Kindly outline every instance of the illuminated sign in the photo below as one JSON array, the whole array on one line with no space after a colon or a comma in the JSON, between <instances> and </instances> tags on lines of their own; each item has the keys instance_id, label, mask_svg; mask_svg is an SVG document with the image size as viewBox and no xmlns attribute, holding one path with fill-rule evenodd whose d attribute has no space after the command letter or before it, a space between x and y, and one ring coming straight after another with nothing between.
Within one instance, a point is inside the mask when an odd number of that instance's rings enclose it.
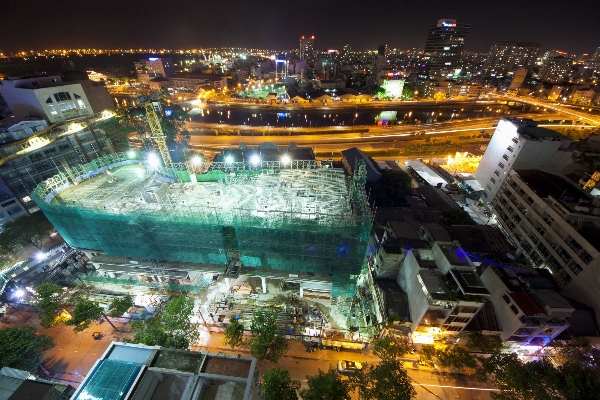
<instances>
[{"instance_id":1,"label":"illuminated sign","mask_svg":"<svg viewBox=\"0 0 600 400\"><path fill-rule=\"evenodd\" d=\"M173 113L172 109L168 108L165 108L165 113L166 117L171 117Z\"/></svg>"},{"instance_id":2,"label":"illuminated sign","mask_svg":"<svg viewBox=\"0 0 600 400\"><path fill-rule=\"evenodd\" d=\"M149 58L149 61L156 61L160 58Z\"/></svg>"},{"instance_id":3,"label":"illuminated sign","mask_svg":"<svg viewBox=\"0 0 600 400\"><path fill-rule=\"evenodd\" d=\"M442 26L447 27L456 27L456 24L454 23L455 24L451 23L443 23Z\"/></svg>"}]
</instances>

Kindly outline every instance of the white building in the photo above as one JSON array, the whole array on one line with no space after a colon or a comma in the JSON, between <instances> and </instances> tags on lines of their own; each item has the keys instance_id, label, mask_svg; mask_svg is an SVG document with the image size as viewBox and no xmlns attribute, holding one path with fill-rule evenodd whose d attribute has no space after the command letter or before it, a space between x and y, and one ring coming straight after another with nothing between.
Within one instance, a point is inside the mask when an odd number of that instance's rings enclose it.
<instances>
[{"instance_id":1,"label":"white building","mask_svg":"<svg viewBox=\"0 0 600 400\"><path fill-rule=\"evenodd\" d=\"M114 106L107 90L103 84L89 80L70 82L63 82L60 76L55 76L45 76L22 78L10 77L0 82L0 94L15 117L39 117L44 118L51 123L88 116L92 116Z\"/></svg>"},{"instance_id":2,"label":"white building","mask_svg":"<svg viewBox=\"0 0 600 400\"><path fill-rule=\"evenodd\" d=\"M594 308L600 316L600 236L600 199L592 199L561 177L537 170L512 170L492 203L492 209L497 220L511 239L521 250L533 266L550 270L556 280L563 288L561 294Z\"/></svg>"},{"instance_id":3,"label":"white building","mask_svg":"<svg viewBox=\"0 0 600 400\"><path fill-rule=\"evenodd\" d=\"M0 232L4 231L4 225L15 220L16 219L28 215L25 209L9 189L1 180L0 182Z\"/></svg>"},{"instance_id":4,"label":"white building","mask_svg":"<svg viewBox=\"0 0 600 400\"><path fill-rule=\"evenodd\" d=\"M553 290L540 285L540 277L534 271L524 274L517 274L520 268L508 266L488 265L483 271L480 278L489 290L494 312L501 331L500 338L508 344L518 344L545 345L570 326L566 320L575 310L565 299ZM535 288L537 284L541 288ZM550 287L550 282L546 281Z\"/></svg>"},{"instance_id":5,"label":"white building","mask_svg":"<svg viewBox=\"0 0 600 400\"><path fill-rule=\"evenodd\" d=\"M477 266L468 257L456 243L441 243L435 242L431 250L420 250L412 249L406 252L403 264L397 279L398 284L408 297L409 308L413 341L417 343L432 343L435 338L441 338L445 336L455 336L461 333L483 306L489 293L474 272Z\"/></svg>"},{"instance_id":6,"label":"white building","mask_svg":"<svg viewBox=\"0 0 600 400\"><path fill-rule=\"evenodd\" d=\"M532 168L553 171L560 173L567 164L571 162L571 156L573 152L571 148L572 140L552 130L538 127L532 120L520 120L508 118L503 118L499 122L479 165L475 173L476 179L484 189L483 194L483 200L489 204L494 198L502 184L506 179L511 168Z\"/></svg>"},{"instance_id":7,"label":"white building","mask_svg":"<svg viewBox=\"0 0 600 400\"><path fill-rule=\"evenodd\" d=\"M48 125L44 119L34 117L22 118L8 117L0 121L0 143L5 143L26 138L31 136L45 129Z\"/></svg>"}]
</instances>

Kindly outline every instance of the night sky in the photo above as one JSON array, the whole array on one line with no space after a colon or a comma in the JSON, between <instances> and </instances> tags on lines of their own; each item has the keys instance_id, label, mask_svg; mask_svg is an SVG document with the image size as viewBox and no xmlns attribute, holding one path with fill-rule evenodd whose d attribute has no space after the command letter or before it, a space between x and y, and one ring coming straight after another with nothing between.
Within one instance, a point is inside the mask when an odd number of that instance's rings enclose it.
<instances>
[{"instance_id":1,"label":"night sky","mask_svg":"<svg viewBox=\"0 0 600 400\"><path fill-rule=\"evenodd\" d=\"M406 49L424 44L429 24L443 18L452 18L472 25L464 50L487 52L492 42L500 40L534 41L542 43L544 49L558 49L572 54L591 53L600 45L600 0L480 0L476 1L454 0L422 0L418 1L388 0L271 0L72 0L0 0L0 51L5 53L13 51L64 48L189 48L230 46L276 49L297 48L300 35L316 35L316 49L340 48L346 43L356 50L374 49L381 43L391 48Z\"/></svg>"}]
</instances>

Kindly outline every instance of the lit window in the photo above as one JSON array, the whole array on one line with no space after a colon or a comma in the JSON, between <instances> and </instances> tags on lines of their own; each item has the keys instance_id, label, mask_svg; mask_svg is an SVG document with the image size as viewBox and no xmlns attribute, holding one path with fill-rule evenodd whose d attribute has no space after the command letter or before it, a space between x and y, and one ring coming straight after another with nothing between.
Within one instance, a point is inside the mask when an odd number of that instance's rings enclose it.
<instances>
[{"instance_id":1,"label":"lit window","mask_svg":"<svg viewBox=\"0 0 600 400\"><path fill-rule=\"evenodd\" d=\"M84 100L77 100L77 102L80 110L81 109L85 109L86 107L84 102L82 101Z\"/></svg>"},{"instance_id":2,"label":"lit window","mask_svg":"<svg viewBox=\"0 0 600 400\"><path fill-rule=\"evenodd\" d=\"M509 161L509 159L508 155L504 154L502 158L506 161Z\"/></svg>"},{"instance_id":3,"label":"lit window","mask_svg":"<svg viewBox=\"0 0 600 400\"><path fill-rule=\"evenodd\" d=\"M512 153L514 150L515 149L511 146L508 146L507 150Z\"/></svg>"},{"instance_id":4,"label":"lit window","mask_svg":"<svg viewBox=\"0 0 600 400\"><path fill-rule=\"evenodd\" d=\"M497 170L495 170L494 173L497 177L500 177L500 172Z\"/></svg>"},{"instance_id":5,"label":"lit window","mask_svg":"<svg viewBox=\"0 0 600 400\"><path fill-rule=\"evenodd\" d=\"M59 113L56 111L56 107L53 105L48 105L50 112L52 115L56 115Z\"/></svg>"},{"instance_id":6,"label":"lit window","mask_svg":"<svg viewBox=\"0 0 600 400\"><path fill-rule=\"evenodd\" d=\"M30 196L26 196L21 199L22 201L22 202L26 203L30 201L31 201L31 200Z\"/></svg>"},{"instance_id":7,"label":"lit window","mask_svg":"<svg viewBox=\"0 0 600 400\"><path fill-rule=\"evenodd\" d=\"M499 167L503 169L505 166L501 161L498 165Z\"/></svg>"}]
</instances>

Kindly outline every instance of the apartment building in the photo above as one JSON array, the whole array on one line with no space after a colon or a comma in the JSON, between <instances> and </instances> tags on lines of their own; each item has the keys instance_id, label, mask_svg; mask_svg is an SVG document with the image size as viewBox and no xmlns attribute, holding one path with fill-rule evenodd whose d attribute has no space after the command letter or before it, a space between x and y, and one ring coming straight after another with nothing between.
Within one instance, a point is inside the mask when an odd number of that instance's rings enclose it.
<instances>
[{"instance_id":1,"label":"apartment building","mask_svg":"<svg viewBox=\"0 0 600 400\"><path fill-rule=\"evenodd\" d=\"M562 177L538 170L528 170L519 169L511 171L491 204L495 217L508 236L521 250L534 267L548 269L554 278L562 287L561 294L592 307L600 314L600 236L600 199L591 198Z\"/></svg>"}]
</instances>

